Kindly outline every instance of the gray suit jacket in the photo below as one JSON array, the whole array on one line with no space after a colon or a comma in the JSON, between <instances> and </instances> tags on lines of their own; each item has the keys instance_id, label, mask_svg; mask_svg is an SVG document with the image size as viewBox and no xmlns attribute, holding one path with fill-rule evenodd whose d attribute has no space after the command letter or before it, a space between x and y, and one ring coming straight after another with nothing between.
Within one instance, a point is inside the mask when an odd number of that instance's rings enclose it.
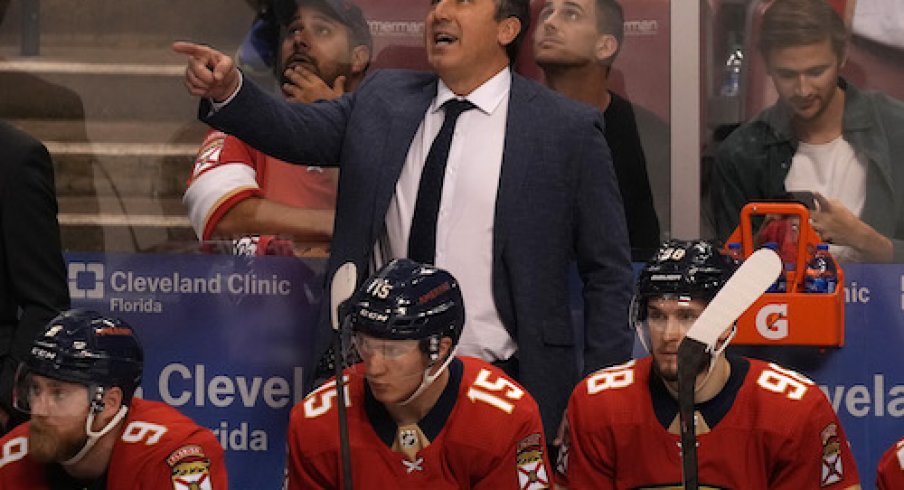
<instances>
[{"instance_id":1,"label":"gray suit jacket","mask_svg":"<svg viewBox=\"0 0 904 490\"><path fill-rule=\"evenodd\" d=\"M554 434L572 389L580 377L577 347L583 339L584 373L629 359L634 334L628 329L627 312L632 290L632 274L624 213L603 130L602 113L592 108L569 100L519 75L513 75L501 173L495 213L493 245L493 298L504 324L519 346L520 381L538 401L548 436ZM383 235L386 213L411 143L437 90L436 74L385 69L368 77L356 91L333 101L293 105L262 92L247 81L231 103L211 114L209 103L203 101L200 112L202 120L275 157L292 162L341 166L339 193L328 280L340 264L352 260L361 272L367 270L376 241ZM567 282L574 262L583 281L584 329L573 328ZM324 352L331 338L324 320L316 352Z\"/></svg>"}]
</instances>

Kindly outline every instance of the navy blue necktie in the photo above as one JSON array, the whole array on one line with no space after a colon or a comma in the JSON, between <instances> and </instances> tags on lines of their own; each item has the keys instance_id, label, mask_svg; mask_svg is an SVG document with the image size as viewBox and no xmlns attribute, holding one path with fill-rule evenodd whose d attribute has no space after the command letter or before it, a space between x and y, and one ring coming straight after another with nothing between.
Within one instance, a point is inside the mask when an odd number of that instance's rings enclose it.
<instances>
[{"instance_id":1,"label":"navy blue necktie","mask_svg":"<svg viewBox=\"0 0 904 490\"><path fill-rule=\"evenodd\" d=\"M453 134L458 117L464 112L476 107L470 101L451 99L443 104L445 111L445 117L442 127L431 145L420 180L410 232L408 246L408 258L421 263L433 264L435 260L436 224L442 193L445 170Z\"/></svg>"}]
</instances>

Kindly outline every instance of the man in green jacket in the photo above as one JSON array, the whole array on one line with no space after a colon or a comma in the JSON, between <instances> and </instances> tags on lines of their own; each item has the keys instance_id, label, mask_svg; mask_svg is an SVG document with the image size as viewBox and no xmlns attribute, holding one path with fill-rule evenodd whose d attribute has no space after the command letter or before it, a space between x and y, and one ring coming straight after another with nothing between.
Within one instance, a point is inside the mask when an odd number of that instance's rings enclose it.
<instances>
[{"instance_id":1,"label":"man in green jacket","mask_svg":"<svg viewBox=\"0 0 904 490\"><path fill-rule=\"evenodd\" d=\"M811 224L824 240L832 244L832 252L840 260L870 262L904 262L904 163L899 159L904 152L904 104L879 93L860 91L838 75L846 60L848 33L840 15L823 0L776 0L764 14L758 46L780 101L739 128L725 140L717 151L714 180L713 206L718 234L724 240L737 225L741 208L749 201L779 199L794 191L809 191L814 193L816 209L811 212Z\"/></svg>"}]
</instances>

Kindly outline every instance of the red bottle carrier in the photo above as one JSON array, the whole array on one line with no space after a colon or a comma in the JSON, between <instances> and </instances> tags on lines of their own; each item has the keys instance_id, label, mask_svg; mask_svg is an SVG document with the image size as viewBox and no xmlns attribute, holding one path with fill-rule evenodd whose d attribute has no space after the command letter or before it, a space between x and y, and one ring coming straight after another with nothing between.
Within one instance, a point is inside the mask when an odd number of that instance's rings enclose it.
<instances>
[{"instance_id":1,"label":"red bottle carrier","mask_svg":"<svg viewBox=\"0 0 904 490\"><path fill-rule=\"evenodd\" d=\"M738 242L742 244L743 257L747 257L753 253L755 245L751 222L752 216L765 215L780 215L798 218L799 233L795 255L782 253L784 260L794 261L797 267L792 271L785 271L787 282L787 292L765 293L737 321L738 331L733 343L748 345L803 345L837 347L844 345L844 272L836 260L837 280L835 291L827 294L805 292L806 266L821 239L809 223L809 213L806 207L797 203L764 203L756 202L747 204L741 211L739 226L725 243Z\"/></svg>"}]
</instances>

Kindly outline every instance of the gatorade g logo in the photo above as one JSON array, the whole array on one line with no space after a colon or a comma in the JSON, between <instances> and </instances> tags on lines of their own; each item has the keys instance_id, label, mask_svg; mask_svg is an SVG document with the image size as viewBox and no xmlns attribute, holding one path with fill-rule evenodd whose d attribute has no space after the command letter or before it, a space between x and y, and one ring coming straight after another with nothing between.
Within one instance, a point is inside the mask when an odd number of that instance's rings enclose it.
<instances>
[{"instance_id":1,"label":"gatorade g logo","mask_svg":"<svg viewBox=\"0 0 904 490\"><path fill-rule=\"evenodd\" d=\"M758 333L768 340L779 340L787 337L789 332L789 324L787 315L788 311L788 304L767 304L760 309L757 313L755 322Z\"/></svg>"},{"instance_id":2,"label":"gatorade g logo","mask_svg":"<svg viewBox=\"0 0 904 490\"><path fill-rule=\"evenodd\" d=\"M70 297L73 299L102 299L104 296L104 275L105 273L104 264L100 263L84 263L74 262L69 264L68 269L68 281Z\"/></svg>"}]
</instances>

